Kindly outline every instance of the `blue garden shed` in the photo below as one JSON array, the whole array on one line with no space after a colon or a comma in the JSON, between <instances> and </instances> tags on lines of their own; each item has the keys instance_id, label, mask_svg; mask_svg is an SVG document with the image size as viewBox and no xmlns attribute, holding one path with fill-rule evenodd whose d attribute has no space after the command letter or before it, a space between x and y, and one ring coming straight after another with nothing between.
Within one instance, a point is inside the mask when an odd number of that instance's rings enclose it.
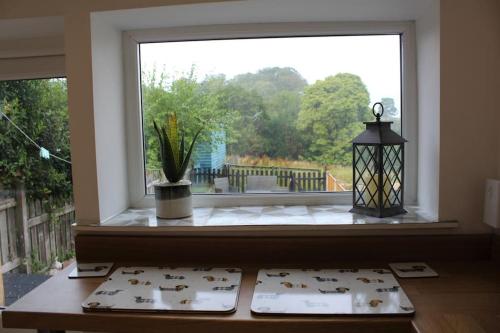
<instances>
[{"instance_id":1,"label":"blue garden shed","mask_svg":"<svg viewBox=\"0 0 500 333\"><path fill-rule=\"evenodd\" d=\"M220 169L223 167L226 159L226 141L225 132L221 131L217 132L212 132L211 138L211 142L199 142L196 146L194 152L194 168L199 168Z\"/></svg>"}]
</instances>

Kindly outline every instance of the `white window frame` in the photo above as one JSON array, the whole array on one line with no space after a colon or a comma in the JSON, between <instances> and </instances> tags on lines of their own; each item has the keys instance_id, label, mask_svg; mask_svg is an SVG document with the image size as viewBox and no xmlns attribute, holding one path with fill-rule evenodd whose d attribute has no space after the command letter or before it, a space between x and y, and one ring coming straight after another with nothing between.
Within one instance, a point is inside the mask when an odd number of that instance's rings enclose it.
<instances>
[{"instance_id":1,"label":"white window frame","mask_svg":"<svg viewBox=\"0 0 500 333\"><path fill-rule=\"evenodd\" d=\"M405 149L405 204L412 205L417 204L418 128L416 53L415 21L393 21L371 22L300 22L288 23L232 24L181 27L127 31L123 32L124 67L127 138L128 178L129 205L133 208L145 208L154 207L154 195L145 195L145 169L142 120L139 44L154 42L187 41L225 39L269 37L327 36L399 34L401 38L401 112L403 136L408 140ZM198 207L215 207L251 205L305 205L352 204L352 191L347 192L319 193L240 194L193 194L193 206Z\"/></svg>"}]
</instances>

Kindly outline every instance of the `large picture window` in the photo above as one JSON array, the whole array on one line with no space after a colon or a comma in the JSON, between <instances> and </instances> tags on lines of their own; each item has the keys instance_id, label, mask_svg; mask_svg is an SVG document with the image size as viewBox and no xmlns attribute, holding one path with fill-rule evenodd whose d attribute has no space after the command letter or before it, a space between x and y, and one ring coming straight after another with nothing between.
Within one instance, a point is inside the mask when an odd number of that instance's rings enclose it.
<instances>
[{"instance_id":1,"label":"large picture window","mask_svg":"<svg viewBox=\"0 0 500 333\"><path fill-rule=\"evenodd\" d=\"M352 139L364 129L363 122L372 119L370 105L380 101L385 105L385 119L394 122L392 127L401 133L401 36L397 34L376 35L320 36L181 41L140 44L140 60L146 192L153 193L153 184L163 181L159 158L158 143L153 128L153 121L162 122L168 114L175 113L180 121L188 139L201 127L204 131L194 151L192 165L185 177L193 181L193 192L235 194L249 193L332 192L350 191L352 187Z\"/></svg>"}]
</instances>

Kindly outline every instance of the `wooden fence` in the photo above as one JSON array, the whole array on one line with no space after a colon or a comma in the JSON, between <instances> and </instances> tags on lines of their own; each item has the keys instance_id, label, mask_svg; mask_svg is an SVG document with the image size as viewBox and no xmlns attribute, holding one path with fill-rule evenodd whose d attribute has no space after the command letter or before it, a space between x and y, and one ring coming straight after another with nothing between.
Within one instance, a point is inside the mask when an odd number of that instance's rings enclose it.
<instances>
[{"instance_id":1,"label":"wooden fence","mask_svg":"<svg viewBox=\"0 0 500 333\"><path fill-rule=\"evenodd\" d=\"M0 245L1 271L5 273L25 264L28 272L49 266L57 256L60 261L65 256L72 253L74 249L73 236L71 226L75 219L74 207L70 202L50 213L44 209L44 203L38 200L34 201L27 200L25 193L22 188L17 188L14 197L0 198Z\"/></svg>"},{"instance_id":2,"label":"wooden fence","mask_svg":"<svg viewBox=\"0 0 500 333\"><path fill-rule=\"evenodd\" d=\"M227 164L221 169L198 168L192 169L189 173L189 178L194 185L205 185L210 188L214 183L214 178L227 177L231 187L236 192L245 192L247 177L252 175L273 176L277 176L277 186L288 188L290 192L345 191L345 189L329 172L316 169L307 169L253 166ZM164 180L161 170L148 170L146 178L147 184L147 194L154 194L154 184L158 183Z\"/></svg>"}]
</instances>

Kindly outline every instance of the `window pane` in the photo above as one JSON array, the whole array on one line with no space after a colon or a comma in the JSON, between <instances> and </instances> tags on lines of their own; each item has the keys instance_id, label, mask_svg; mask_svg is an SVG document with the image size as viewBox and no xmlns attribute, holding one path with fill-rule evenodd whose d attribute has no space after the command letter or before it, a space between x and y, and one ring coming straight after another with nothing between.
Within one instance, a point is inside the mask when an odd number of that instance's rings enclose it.
<instances>
[{"instance_id":1,"label":"window pane","mask_svg":"<svg viewBox=\"0 0 500 333\"><path fill-rule=\"evenodd\" d=\"M142 93L147 193L152 193L154 184L163 180L158 143L153 127L153 121L164 123L167 115L175 112L189 143L199 128L204 128L193 152L192 163L185 176L193 181L193 191L198 193L289 192L348 191L352 189L352 151L351 140L364 129L363 121L372 121L371 104L381 101L385 107L384 120L394 121L393 128L401 132L401 98L400 35L371 35L366 36L334 36L265 38L152 43L140 44L142 80Z\"/></svg>"}]
</instances>

